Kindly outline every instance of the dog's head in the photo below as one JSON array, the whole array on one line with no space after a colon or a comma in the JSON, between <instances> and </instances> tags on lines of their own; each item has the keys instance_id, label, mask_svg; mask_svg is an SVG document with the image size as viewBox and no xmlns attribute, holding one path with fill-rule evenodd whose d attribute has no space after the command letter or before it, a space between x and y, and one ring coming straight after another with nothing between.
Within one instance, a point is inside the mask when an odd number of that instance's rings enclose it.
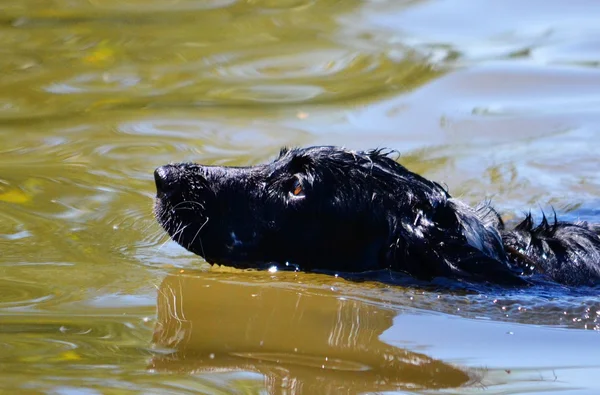
<instances>
[{"instance_id":1,"label":"dog's head","mask_svg":"<svg viewBox=\"0 0 600 395\"><path fill-rule=\"evenodd\" d=\"M155 214L159 222L176 242L210 262L242 268L259 268L272 263L297 265L301 269L355 272L376 269L390 268L426 278L461 273L463 265L468 265L468 271L480 271L478 262L500 257L503 253L498 233L493 227L485 225L474 210L454 202L442 187L409 171L381 150L361 152L326 146L300 149L282 150L278 158L271 163L248 167L229 167L207 166L188 163L163 166L155 170L157 192Z\"/></svg>"},{"instance_id":2,"label":"dog's head","mask_svg":"<svg viewBox=\"0 0 600 395\"><path fill-rule=\"evenodd\" d=\"M400 201L406 203L406 214L414 220L413 211L429 210L433 201L446 198L442 189L408 171L381 151L358 152L332 147L314 147L303 149L283 149L276 160L267 164L249 167L228 167L206 166L189 163L166 165L155 170L157 193L155 213L159 222L176 242L212 263L221 263L239 267L255 267L272 262L297 264L304 269L318 268L350 271L369 268L369 263L375 268L390 240L390 210L397 210Z\"/></svg>"}]
</instances>

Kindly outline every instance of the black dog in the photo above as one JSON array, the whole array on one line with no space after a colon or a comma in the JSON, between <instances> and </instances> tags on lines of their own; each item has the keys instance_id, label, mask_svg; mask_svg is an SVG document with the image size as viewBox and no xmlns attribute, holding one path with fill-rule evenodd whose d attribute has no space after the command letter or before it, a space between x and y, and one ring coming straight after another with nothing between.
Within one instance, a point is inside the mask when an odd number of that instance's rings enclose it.
<instances>
[{"instance_id":1,"label":"black dog","mask_svg":"<svg viewBox=\"0 0 600 395\"><path fill-rule=\"evenodd\" d=\"M487 204L474 209L453 198L439 185L407 170L381 150L359 152L325 146L282 151L273 163L249 167L222 167L191 164L174 164L161 167L155 171L157 191L155 214L158 221L175 241L208 261L240 268L260 268L271 263L290 263L306 271L360 272L383 269L406 273L419 279L428 280L438 277L460 278L503 284L525 284L524 276L543 275L556 282L571 285L592 285L600 282L600 225L542 220L535 228L530 215L512 230L505 229L500 216Z\"/></svg>"}]
</instances>

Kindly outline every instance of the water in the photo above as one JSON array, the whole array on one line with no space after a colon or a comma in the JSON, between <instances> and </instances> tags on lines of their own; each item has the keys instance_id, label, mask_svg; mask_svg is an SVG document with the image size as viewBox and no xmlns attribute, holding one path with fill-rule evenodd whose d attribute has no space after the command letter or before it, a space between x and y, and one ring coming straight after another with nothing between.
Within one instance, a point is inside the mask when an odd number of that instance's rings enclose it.
<instances>
[{"instance_id":1,"label":"water","mask_svg":"<svg viewBox=\"0 0 600 395\"><path fill-rule=\"evenodd\" d=\"M595 289L574 290L539 287L529 291L440 292L301 273L250 273L208 266L167 239L152 217L153 168L169 162L193 160L208 164L247 165L272 159L282 145L333 144L362 149L385 146L399 150L404 166L448 185L452 194L472 204L489 197L508 220L554 207L564 218L598 220L600 128L600 29L597 23L600 3L592 1L492 1L146 0L3 0L0 11L0 391L7 393L89 394L108 393L355 393L359 392L516 394L524 392L537 393L591 394L600 391L595 375L600 373L600 302Z\"/></svg>"}]
</instances>

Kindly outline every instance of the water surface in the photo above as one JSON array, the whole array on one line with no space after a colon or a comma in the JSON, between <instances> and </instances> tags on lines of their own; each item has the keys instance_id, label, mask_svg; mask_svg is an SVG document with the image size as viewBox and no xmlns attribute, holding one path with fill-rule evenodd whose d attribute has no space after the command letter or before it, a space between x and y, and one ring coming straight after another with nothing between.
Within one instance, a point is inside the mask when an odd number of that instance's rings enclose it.
<instances>
[{"instance_id":1,"label":"water surface","mask_svg":"<svg viewBox=\"0 0 600 395\"><path fill-rule=\"evenodd\" d=\"M403 165L448 186L452 194L472 204L489 197L508 220L552 207L565 218L600 220L599 126L600 122L600 3L591 0L561 1L469 1L156 0L4 0L0 6L0 363L0 390L10 393L86 394L107 393L355 393L359 392L516 394L537 393L592 394L600 390L596 377L600 372L600 303L597 290L537 289L527 291L439 292L303 273L251 273L212 268L169 241L152 218L153 168L169 162L193 160L208 164L247 165L271 159L282 145L333 144L362 149L384 146L400 150Z\"/></svg>"}]
</instances>

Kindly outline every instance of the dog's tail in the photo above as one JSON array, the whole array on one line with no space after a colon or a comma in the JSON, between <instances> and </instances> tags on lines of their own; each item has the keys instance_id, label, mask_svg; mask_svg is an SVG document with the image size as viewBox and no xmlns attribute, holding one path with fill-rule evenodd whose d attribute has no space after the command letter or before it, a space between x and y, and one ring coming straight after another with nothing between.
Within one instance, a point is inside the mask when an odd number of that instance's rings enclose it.
<instances>
[{"instance_id":1,"label":"dog's tail","mask_svg":"<svg viewBox=\"0 0 600 395\"><path fill-rule=\"evenodd\" d=\"M554 281L569 285L593 285L600 284L600 224L592 224L585 222L559 222L554 214L554 221L548 221L545 215L540 223L536 227L532 217L529 213L524 220L511 230L504 229L503 224L499 226L505 250L512 263L520 268L524 275L542 274Z\"/></svg>"}]
</instances>

